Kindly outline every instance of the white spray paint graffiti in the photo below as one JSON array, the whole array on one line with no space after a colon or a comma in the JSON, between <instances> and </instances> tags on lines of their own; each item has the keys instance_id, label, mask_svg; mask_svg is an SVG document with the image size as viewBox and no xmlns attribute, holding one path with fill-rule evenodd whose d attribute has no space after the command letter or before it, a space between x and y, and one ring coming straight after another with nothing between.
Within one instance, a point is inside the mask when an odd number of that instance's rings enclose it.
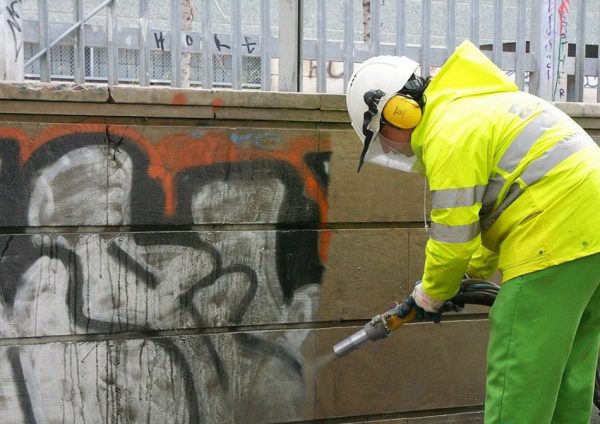
<instances>
[{"instance_id":1,"label":"white spray paint graffiti","mask_svg":"<svg viewBox=\"0 0 600 424\"><path fill-rule=\"evenodd\" d=\"M302 322L312 320L318 304L319 280L295 288L291 300L284 292L276 258L282 242L279 230L258 231L230 231L139 233L81 233L6 237L2 240L3 258L8 258L13 247L22 270L13 294L0 301L3 337L56 337L56 342L0 348L0 378L4 395L0 402L0 423L190 422L260 422L279 418L302 419L304 392L301 349L309 331L303 330L252 333L146 337L91 341L81 337L74 341L60 341L62 335L173 330L259 323ZM90 225L124 225L130 222L136 181L134 161L124 149L107 153L106 145L86 145L56 156L52 161L30 173L31 196L26 210L29 226L60 226L65 221ZM238 175L227 166L227 178L199 184L203 176L186 179L189 203L187 213L198 223L214 219L241 222L270 222L277 219L289 199L290 184L272 176L255 173L253 179ZM14 245L30 246L27 255Z\"/></svg>"}]
</instances>

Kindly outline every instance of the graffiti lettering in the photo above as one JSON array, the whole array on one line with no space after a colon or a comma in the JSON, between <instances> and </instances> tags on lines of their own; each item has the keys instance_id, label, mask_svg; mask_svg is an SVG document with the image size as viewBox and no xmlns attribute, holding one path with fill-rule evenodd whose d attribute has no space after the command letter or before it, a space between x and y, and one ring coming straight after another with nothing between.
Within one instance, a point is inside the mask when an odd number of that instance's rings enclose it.
<instances>
[{"instance_id":1,"label":"graffiti lettering","mask_svg":"<svg viewBox=\"0 0 600 424\"><path fill-rule=\"evenodd\" d=\"M164 44L165 38L162 32L154 32L154 37L156 45L156 47L162 49L160 50L164 51Z\"/></svg>"},{"instance_id":2,"label":"graffiti lettering","mask_svg":"<svg viewBox=\"0 0 600 424\"><path fill-rule=\"evenodd\" d=\"M256 48L250 46L254 46L258 43L254 42L250 42L250 38L246 36L243 38L245 39L245 43L242 44L242 46L246 47L248 53L252 53L255 49Z\"/></svg>"},{"instance_id":3,"label":"graffiti lettering","mask_svg":"<svg viewBox=\"0 0 600 424\"><path fill-rule=\"evenodd\" d=\"M552 88L552 84L553 70L555 65L554 62L554 48L555 50L554 41L554 25L553 0L544 0L544 4L543 7L546 11L545 21L543 23L542 33L543 37L543 51L544 49L542 65L546 89L549 93Z\"/></svg>"},{"instance_id":4,"label":"graffiti lettering","mask_svg":"<svg viewBox=\"0 0 600 424\"><path fill-rule=\"evenodd\" d=\"M6 7L9 18L7 19L7 23L10 28L12 34L15 51L15 63L18 59L22 48L22 40L17 34L22 32L22 28L19 23L21 19L21 15L17 12L16 7L21 5L21 0L15 0Z\"/></svg>"},{"instance_id":5,"label":"graffiti lettering","mask_svg":"<svg viewBox=\"0 0 600 424\"><path fill-rule=\"evenodd\" d=\"M282 331L279 336L244 333L200 336L144 338L145 332L310 319L316 308L327 246L327 232L288 229L280 231L221 231L53 234L0 236L0 326L8 337L126 332L139 334L139 339L53 343L0 349L0 381L14 381L17 403L1 410L20 415L11 422L83 422L86 416L109 422L235 422L243 419L253 423L301 417L304 390L301 349L308 330ZM26 131L0 127L0 224L6 225L48 226L67 225L164 225L249 222L325 223L327 213L325 164L330 154L319 152L313 139L247 130L241 133L219 130L176 132L152 140L129 127L96 124L52 126Z\"/></svg>"},{"instance_id":6,"label":"graffiti lettering","mask_svg":"<svg viewBox=\"0 0 600 424\"><path fill-rule=\"evenodd\" d=\"M563 77L567 51L567 17L569 10L569 4L570 0L562 0L562 1L558 9L559 19L559 37L558 54L557 52L558 59L556 69L556 80L554 88L554 97L556 97L557 91L560 99L564 98L566 93L563 87L564 86Z\"/></svg>"},{"instance_id":7,"label":"graffiti lettering","mask_svg":"<svg viewBox=\"0 0 600 424\"><path fill-rule=\"evenodd\" d=\"M222 44L217 35L218 34L214 34L214 38L215 44L219 52L222 51L221 48L225 48L229 50L231 49L230 45Z\"/></svg>"},{"instance_id":8,"label":"graffiti lettering","mask_svg":"<svg viewBox=\"0 0 600 424\"><path fill-rule=\"evenodd\" d=\"M247 54L256 54L258 42L254 41L252 37L248 36L244 36L244 41L239 45L244 48ZM156 48L165 51L165 43L166 39L164 33L161 31L154 31L153 34ZM214 33L213 36L214 45L219 52L222 52L226 50L231 50L231 45L221 40L218 34ZM182 41L186 46L190 47L197 44L194 33L185 33Z\"/></svg>"}]
</instances>

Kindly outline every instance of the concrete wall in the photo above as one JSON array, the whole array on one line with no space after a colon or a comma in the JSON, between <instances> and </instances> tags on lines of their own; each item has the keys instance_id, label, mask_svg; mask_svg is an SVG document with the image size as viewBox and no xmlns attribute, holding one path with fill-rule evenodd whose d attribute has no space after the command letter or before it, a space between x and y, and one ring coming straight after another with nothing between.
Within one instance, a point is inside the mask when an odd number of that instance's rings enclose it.
<instances>
[{"instance_id":1,"label":"concrete wall","mask_svg":"<svg viewBox=\"0 0 600 424\"><path fill-rule=\"evenodd\" d=\"M367 165L359 176L355 172L360 145L349 127L342 96L213 91L0 84L0 423L241 423L306 421L339 418L336 422L441 423L481 422L487 330L486 309L473 307L438 324L408 324L387 340L370 344L346 358L331 361L331 345L361 327L367 319L409 293L421 273L426 235L423 229L424 178ZM599 140L600 110L597 105L563 105Z\"/></svg>"}]
</instances>

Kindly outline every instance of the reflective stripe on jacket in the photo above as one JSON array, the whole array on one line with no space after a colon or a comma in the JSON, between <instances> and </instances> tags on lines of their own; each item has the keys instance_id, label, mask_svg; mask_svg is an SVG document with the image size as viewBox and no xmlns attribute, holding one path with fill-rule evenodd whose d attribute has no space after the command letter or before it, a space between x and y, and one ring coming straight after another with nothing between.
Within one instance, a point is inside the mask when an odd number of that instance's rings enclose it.
<instances>
[{"instance_id":1,"label":"reflective stripe on jacket","mask_svg":"<svg viewBox=\"0 0 600 424\"><path fill-rule=\"evenodd\" d=\"M449 59L432 81L426 91L426 104L422 121L412 134L412 148L424 163L432 198L432 227L427 245L423 286L429 295L439 300L448 299L456 293L465 270L479 277L488 277L498 265L505 281L520 275L595 253L600 251L600 150L591 138L572 119L552 105L532 95L519 91L513 82L470 42L464 42Z\"/></svg>"}]
</instances>

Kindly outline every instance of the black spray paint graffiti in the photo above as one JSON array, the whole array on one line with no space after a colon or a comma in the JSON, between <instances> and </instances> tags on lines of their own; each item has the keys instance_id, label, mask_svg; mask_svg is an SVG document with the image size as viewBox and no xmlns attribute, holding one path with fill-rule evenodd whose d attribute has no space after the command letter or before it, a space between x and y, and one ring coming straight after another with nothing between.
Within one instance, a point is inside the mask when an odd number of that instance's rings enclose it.
<instances>
[{"instance_id":1,"label":"black spray paint graffiti","mask_svg":"<svg viewBox=\"0 0 600 424\"><path fill-rule=\"evenodd\" d=\"M251 54L255 52L258 44L251 36L244 36L244 42L239 44L246 49L247 54ZM156 48L165 51L165 34L161 31L154 31L153 35ZM213 36L214 45L219 52L226 50L231 50L231 45L222 41L218 34L214 33ZM184 38L186 46L190 47L196 44L200 44L200 40L197 40L198 36L196 34L186 33Z\"/></svg>"},{"instance_id":2,"label":"black spray paint graffiti","mask_svg":"<svg viewBox=\"0 0 600 424\"><path fill-rule=\"evenodd\" d=\"M21 20L21 15L17 10L17 6L20 10L21 6L21 0L13 0L10 4L6 6L7 19L6 22L10 29L12 35L15 53L14 61L17 62L23 45L21 36L20 35L22 31Z\"/></svg>"},{"instance_id":3,"label":"black spray paint graffiti","mask_svg":"<svg viewBox=\"0 0 600 424\"><path fill-rule=\"evenodd\" d=\"M297 230L288 224L272 231L174 231L119 233L85 234L9 235L0 237L0 303L3 328L12 328L14 337L129 332L143 336L122 340L12 347L3 351L10 375L4 381L12 380L18 408L1 411L9 422L17 422L16 410L24 422L81 422L86 420L109 422L233 422L252 418L259 421L280 416L300 418L303 384L300 348L306 335L301 331L277 334L243 333L227 335L148 338L154 331L231 326L261 322L275 323L309 319L317 302L322 267L317 251L317 234L309 225ZM159 215L166 200L161 186L148 177L149 160L136 144L129 139L107 140L105 133L83 133L59 137L43 145L20 168L18 143L8 139L0 140L0 210L3 225L21 225L25 217L28 225L55 226L68 214L71 222L145 226L158 222L202 223L216 213L231 218L240 213L267 220L285 216L287 223L317 222L319 212L313 201L305 197L303 184L295 169L284 162L261 160L222 163L186 169L177 175L177 210L171 218ZM306 161L324 183L327 175L319 175L328 154L307 154ZM244 212L234 206L240 202L262 208ZM266 401L274 405L269 411L263 407Z\"/></svg>"}]
</instances>

